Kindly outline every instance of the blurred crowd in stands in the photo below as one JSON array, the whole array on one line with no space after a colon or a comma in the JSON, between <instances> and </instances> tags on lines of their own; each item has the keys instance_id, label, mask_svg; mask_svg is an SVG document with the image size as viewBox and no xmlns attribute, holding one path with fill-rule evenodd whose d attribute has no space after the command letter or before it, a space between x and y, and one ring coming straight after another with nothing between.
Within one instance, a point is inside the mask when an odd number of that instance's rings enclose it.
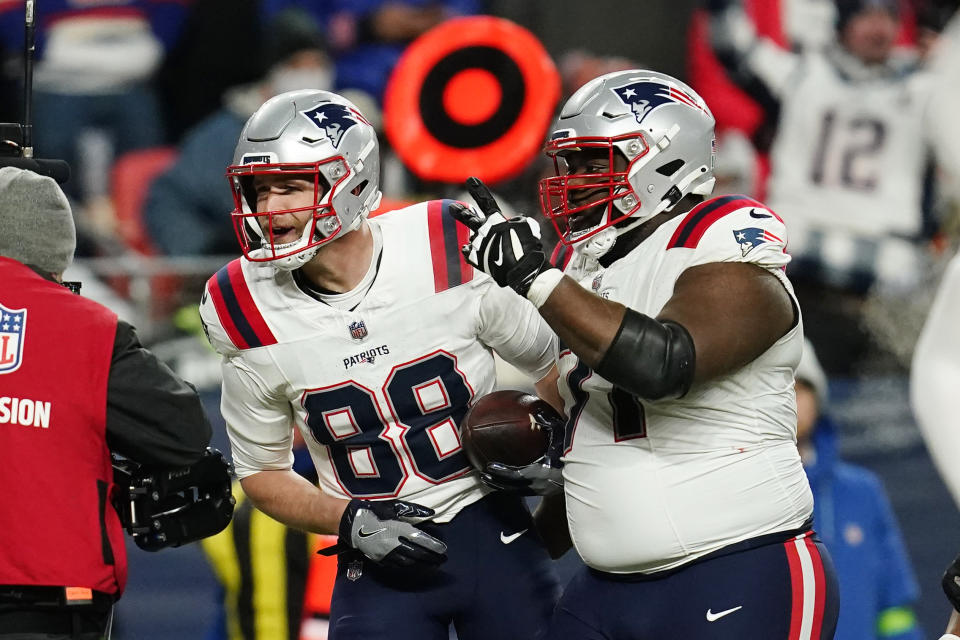
<instances>
[{"instance_id":1,"label":"blurred crowd in stands","mask_svg":"<svg viewBox=\"0 0 960 640\"><path fill-rule=\"evenodd\" d=\"M741 0L711 0L693 11L688 31L687 81L704 96L717 118L719 189L767 199L791 226L792 276L800 289L813 339L822 345L826 371L848 375L864 369L905 366L924 305L914 294L934 269L955 228L957 153L940 122L949 116L930 70L936 39L955 9L956 0ZM75 176L65 187L77 210L81 257L155 256L194 257L235 255L235 238L226 213L233 207L223 174L242 123L266 98L289 89L309 87L342 91L379 127L388 75L408 43L449 17L488 12L492 3L479 0L240 0L103 0L43 0L38 3L33 102L36 153L70 161ZM23 1L1 0L0 5L0 52L4 60L0 119L13 122L21 119ZM606 71L644 65L637 51L610 52L607 44L603 53L561 48L555 55L565 98L588 79ZM395 201L460 194L460 186L421 181L392 154L385 139L384 192ZM177 307L195 302L196 287L188 279L155 281L146 321L166 320ZM544 170L544 159L536 157L521 174L494 186L515 210L536 213L535 181ZM109 287L121 297L129 292L115 273ZM209 262L183 266L209 272ZM901 324L912 324L904 338Z\"/></svg>"}]
</instances>

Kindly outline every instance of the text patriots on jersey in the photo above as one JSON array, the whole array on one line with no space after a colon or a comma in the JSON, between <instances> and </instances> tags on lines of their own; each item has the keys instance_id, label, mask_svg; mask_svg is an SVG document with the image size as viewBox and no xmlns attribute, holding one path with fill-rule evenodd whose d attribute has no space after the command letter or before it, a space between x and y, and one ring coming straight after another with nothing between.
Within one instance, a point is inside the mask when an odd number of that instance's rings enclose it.
<instances>
[{"instance_id":1,"label":"text patriots on jersey","mask_svg":"<svg viewBox=\"0 0 960 640\"><path fill-rule=\"evenodd\" d=\"M390 354L388 346L384 344L361 352L343 359L345 370L355 365L363 363L368 363L373 364L377 356Z\"/></svg>"}]
</instances>

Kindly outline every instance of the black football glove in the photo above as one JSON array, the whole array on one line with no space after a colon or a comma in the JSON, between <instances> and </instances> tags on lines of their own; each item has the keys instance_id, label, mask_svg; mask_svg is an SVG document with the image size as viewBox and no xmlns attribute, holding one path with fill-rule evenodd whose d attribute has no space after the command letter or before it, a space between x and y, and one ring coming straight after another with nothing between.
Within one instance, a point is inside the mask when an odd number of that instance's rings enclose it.
<instances>
[{"instance_id":1,"label":"black football glove","mask_svg":"<svg viewBox=\"0 0 960 640\"><path fill-rule=\"evenodd\" d=\"M537 422L548 434L548 446L546 454L529 465L513 466L495 462L488 463L480 476L484 483L494 489L514 492L523 495L536 495L547 496L563 493L562 458L565 436L565 419L558 415L554 416L540 412L534 415Z\"/></svg>"},{"instance_id":2,"label":"black football glove","mask_svg":"<svg viewBox=\"0 0 960 640\"><path fill-rule=\"evenodd\" d=\"M535 279L542 273L553 268L547 259L542 246L539 225L534 219L522 215L506 219L489 190L479 179L471 177L466 182L467 188L481 212L456 202L450 210L452 215L461 223L471 229L469 242L460 248L468 263L490 275L502 287L511 287L522 296L526 296Z\"/></svg>"},{"instance_id":3,"label":"black football glove","mask_svg":"<svg viewBox=\"0 0 960 640\"><path fill-rule=\"evenodd\" d=\"M433 509L401 500L386 500L370 501L351 499L340 521L338 543L335 548L349 547L358 550L370 559L384 566L403 567L414 565L436 566L446 561L446 544L413 525L411 521L435 515Z\"/></svg>"},{"instance_id":4,"label":"black football glove","mask_svg":"<svg viewBox=\"0 0 960 640\"><path fill-rule=\"evenodd\" d=\"M942 578L941 585L948 599L956 611L960 612L960 555L958 555L946 570Z\"/></svg>"}]
</instances>

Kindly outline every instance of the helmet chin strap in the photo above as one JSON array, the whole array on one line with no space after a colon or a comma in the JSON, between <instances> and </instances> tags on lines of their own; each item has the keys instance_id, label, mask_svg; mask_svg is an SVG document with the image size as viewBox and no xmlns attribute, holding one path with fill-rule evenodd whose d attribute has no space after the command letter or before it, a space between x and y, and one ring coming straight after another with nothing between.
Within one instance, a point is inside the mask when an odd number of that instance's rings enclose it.
<instances>
[{"instance_id":1,"label":"helmet chin strap","mask_svg":"<svg viewBox=\"0 0 960 640\"><path fill-rule=\"evenodd\" d=\"M589 258L598 259L607 253L614 245L619 234L615 227L607 227L589 238L584 243L582 253Z\"/></svg>"}]
</instances>

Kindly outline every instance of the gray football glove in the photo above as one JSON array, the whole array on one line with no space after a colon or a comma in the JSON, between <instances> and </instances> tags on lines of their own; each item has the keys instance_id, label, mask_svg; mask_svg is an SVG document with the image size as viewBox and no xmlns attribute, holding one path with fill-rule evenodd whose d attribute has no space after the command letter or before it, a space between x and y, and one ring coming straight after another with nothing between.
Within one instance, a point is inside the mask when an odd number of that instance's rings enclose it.
<instances>
[{"instance_id":1,"label":"gray football glove","mask_svg":"<svg viewBox=\"0 0 960 640\"><path fill-rule=\"evenodd\" d=\"M545 496L563 493L562 463L557 462L561 466L554 466L545 455L535 462L524 466L511 466L498 463L489 463L480 474L481 480L487 485L494 489L510 491L524 495L538 495Z\"/></svg>"},{"instance_id":2,"label":"gray football glove","mask_svg":"<svg viewBox=\"0 0 960 640\"><path fill-rule=\"evenodd\" d=\"M417 564L435 566L446 561L446 544L414 526L411 522L434 515L433 509L401 500L386 500L368 501L352 499L340 520L338 545L347 545L359 551L372 560L384 566L403 567Z\"/></svg>"},{"instance_id":3,"label":"gray football glove","mask_svg":"<svg viewBox=\"0 0 960 640\"><path fill-rule=\"evenodd\" d=\"M511 466L496 462L488 463L480 475L482 482L494 489L510 491L524 495L535 495L548 496L563 492L562 463L561 458L564 449L566 421L562 416L551 416L539 411L536 417L537 423L547 431L549 439L546 454L531 464L520 466Z\"/></svg>"}]
</instances>

